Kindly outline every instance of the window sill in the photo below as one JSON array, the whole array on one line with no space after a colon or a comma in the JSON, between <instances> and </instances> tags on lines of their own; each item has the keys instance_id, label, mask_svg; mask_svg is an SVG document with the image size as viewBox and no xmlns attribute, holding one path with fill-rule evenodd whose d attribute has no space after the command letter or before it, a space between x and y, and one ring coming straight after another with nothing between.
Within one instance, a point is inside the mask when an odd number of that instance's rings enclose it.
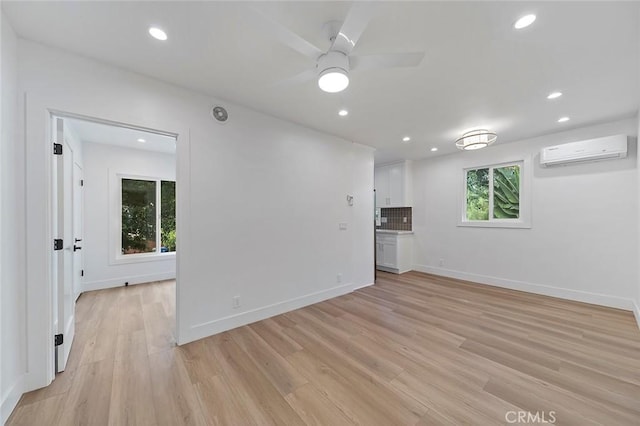
<instances>
[{"instance_id":1,"label":"window sill","mask_svg":"<svg viewBox=\"0 0 640 426\"><path fill-rule=\"evenodd\" d=\"M128 264L148 262L161 261L165 261L175 259L176 252L166 252L168 253L163 253L155 254L157 253L141 254L119 255L111 259L110 263L111 265Z\"/></svg>"},{"instance_id":2,"label":"window sill","mask_svg":"<svg viewBox=\"0 0 640 426\"><path fill-rule=\"evenodd\" d=\"M532 225L528 222L522 221L508 221L510 222L502 221L461 221L456 225L459 227L466 227L489 228L511 228L530 229Z\"/></svg>"}]
</instances>

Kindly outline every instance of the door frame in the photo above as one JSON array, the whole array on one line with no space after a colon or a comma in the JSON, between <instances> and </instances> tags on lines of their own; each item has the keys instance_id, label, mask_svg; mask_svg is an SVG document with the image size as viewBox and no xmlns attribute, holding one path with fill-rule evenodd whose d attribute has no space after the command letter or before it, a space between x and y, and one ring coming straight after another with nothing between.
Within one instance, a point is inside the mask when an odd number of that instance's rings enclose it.
<instances>
[{"instance_id":1,"label":"door frame","mask_svg":"<svg viewBox=\"0 0 640 426\"><path fill-rule=\"evenodd\" d=\"M69 142L65 119L56 115L51 115L51 128L57 142L62 148L61 155L52 155L51 160L53 171L53 180L52 191L53 195L52 224L58 238L62 238L63 244L61 248L52 252L52 262L54 269L52 287L52 292L54 299L54 312L52 316L56 331L64 336L64 342L54 347L55 357L54 371L59 372L65 369L75 333L75 299L74 295L75 281L75 250L71 251L75 245L72 241L75 236L75 211L74 207L75 187L74 175L75 159L74 148ZM67 297L66 289L71 289Z\"/></svg>"},{"instance_id":2,"label":"door frame","mask_svg":"<svg viewBox=\"0 0 640 426\"><path fill-rule=\"evenodd\" d=\"M85 244L81 241L76 241L76 237L80 236L83 241L84 237L84 180L84 165L81 165L74 161L73 166L73 183L74 185L72 195L74 226L73 232L74 238L74 246L79 242L83 245ZM75 250L73 256L74 260L73 264L74 270L73 272L75 277L78 281L74 281L73 293L74 301L77 301L81 293L81 289L83 284L84 272L84 252L81 248L76 255ZM76 232L75 226L77 225L76 218L76 203L79 203L80 232ZM79 265L81 270L79 277L76 268L77 256L80 256ZM80 287L76 288L75 283L78 282ZM81 173L76 173L78 169Z\"/></svg>"},{"instance_id":3,"label":"door frame","mask_svg":"<svg viewBox=\"0 0 640 426\"><path fill-rule=\"evenodd\" d=\"M176 259L176 321L175 328L176 340L180 345L180 285L185 275L181 267L182 259L188 258L189 242L191 238L188 216L190 200L190 128L174 118L167 120L159 114L150 114L150 118L142 112L128 106L125 99L121 109L108 108L97 101L79 106L73 96L59 97L27 92L24 96L25 183L26 231L26 348L27 361L24 388L24 392L48 386L55 379L54 317L53 276L53 221L54 195L53 191L54 179L52 161L54 137L51 124L52 116L74 118L172 136L176 138L176 227L179 231Z\"/></svg>"}]
</instances>

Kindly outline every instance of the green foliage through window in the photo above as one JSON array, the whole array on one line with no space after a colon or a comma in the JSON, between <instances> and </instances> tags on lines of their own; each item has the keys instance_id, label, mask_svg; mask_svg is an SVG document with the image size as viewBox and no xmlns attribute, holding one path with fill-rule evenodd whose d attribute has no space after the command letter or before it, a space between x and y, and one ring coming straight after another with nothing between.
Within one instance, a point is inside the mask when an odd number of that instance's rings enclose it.
<instances>
[{"instance_id":1,"label":"green foliage through window","mask_svg":"<svg viewBox=\"0 0 640 426\"><path fill-rule=\"evenodd\" d=\"M141 253L164 252L172 252L176 250L175 197L175 182L169 181L142 180L137 179L122 179L122 195L121 251L124 255ZM158 250L158 234L160 238L160 250ZM158 205L158 188L160 193L159 198L160 205ZM159 215L160 221L159 225L157 219Z\"/></svg>"},{"instance_id":2,"label":"green foliage through window","mask_svg":"<svg viewBox=\"0 0 640 426\"><path fill-rule=\"evenodd\" d=\"M161 181L161 244L168 252L172 252L176 251L176 217L175 208L176 204L175 191L175 182L169 181Z\"/></svg>"},{"instance_id":3,"label":"green foliage through window","mask_svg":"<svg viewBox=\"0 0 640 426\"><path fill-rule=\"evenodd\" d=\"M128 179L122 179L122 253L126 254L154 252L156 249L156 207L155 203L156 193L155 181L151 181Z\"/></svg>"},{"instance_id":4,"label":"green foliage through window","mask_svg":"<svg viewBox=\"0 0 640 426\"><path fill-rule=\"evenodd\" d=\"M507 166L472 169L466 171L466 215L465 219L469 221L487 221L491 218L500 220L509 219L518 219L520 215L520 180L521 166L516 164ZM490 199L493 193L493 200Z\"/></svg>"},{"instance_id":5,"label":"green foliage through window","mask_svg":"<svg viewBox=\"0 0 640 426\"><path fill-rule=\"evenodd\" d=\"M493 169L493 192L494 198L493 213L493 217L497 219L515 219L519 218L519 212L520 204L519 200L520 184L520 167L516 165L497 168Z\"/></svg>"},{"instance_id":6,"label":"green foliage through window","mask_svg":"<svg viewBox=\"0 0 640 426\"><path fill-rule=\"evenodd\" d=\"M483 169L469 170L467 172L467 199L466 207L467 220L488 220L489 216L489 171L488 167Z\"/></svg>"}]
</instances>

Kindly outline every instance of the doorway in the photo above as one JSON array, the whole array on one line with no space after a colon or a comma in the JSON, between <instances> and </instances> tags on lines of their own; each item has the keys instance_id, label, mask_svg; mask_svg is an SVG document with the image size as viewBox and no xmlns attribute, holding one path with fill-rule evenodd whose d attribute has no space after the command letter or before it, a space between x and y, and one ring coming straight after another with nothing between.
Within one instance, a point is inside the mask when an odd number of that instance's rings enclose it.
<instances>
[{"instance_id":1,"label":"doorway","mask_svg":"<svg viewBox=\"0 0 640 426\"><path fill-rule=\"evenodd\" d=\"M176 278L177 229L176 214L176 135L82 117L56 114L51 117L53 135L57 142L54 146L52 227L55 240L53 255L53 324L55 336L54 372L65 371L75 337L75 304L83 292ZM175 336L175 324L171 324L172 331Z\"/></svg>"}]
</instances>

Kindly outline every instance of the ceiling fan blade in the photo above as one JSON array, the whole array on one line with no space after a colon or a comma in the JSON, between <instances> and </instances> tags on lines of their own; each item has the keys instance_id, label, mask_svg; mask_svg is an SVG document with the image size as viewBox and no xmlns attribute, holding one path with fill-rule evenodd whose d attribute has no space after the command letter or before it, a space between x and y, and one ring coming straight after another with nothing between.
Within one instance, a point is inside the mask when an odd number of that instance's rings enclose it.
<instances>
[{"instance_id":1,"label":"ceiling fan blade","mask_svg":"<svg viewBox=\"0 0 640 426\"><path fill-rule=\"evenodd\" d=\"M355 56L350 56L350 69L356 71L376 69L406 67L414 67L419 66L425 56L425 52L417 52L413 53L383 54L377 55Z\"/></svg>"},{"instance_id":2,"label":"ceiling fan blade","mask_svg":"<svg viewBox=\"0 0 640 426\"><path fill-rule=\"evenodd\" d=\"M302 54L314 60L324 53L324 52L314 45L294 32L284 26L261 12L251 7L246 8L253 13L248 14L253 23L266 34L271 34L282 43Z\"/></svg>"},{"instance_id":3,"label":"ceiling fan blade","mask_svg":"<svg viewBox=\"0 0 640 426\"><path fill-rule=\"evenodd\" d=\"M358 41L360 37L366 28L371 18L378 7L377 2L370 2L354 1L339 31L334 40L330 50L336 50L349 55Z\"/></svg>"},{"instance_id":4,"label":"ceiling fan blade","mask_svg":"<svg viewBox=\"0 0 640 426\"><path fill-rule=\"evenodd\" d=\"M293 85L307 82L316 79L317 75L315 70L308 70L300 73L296 75L279 81L273 84L271 87L279 87Z\"/></svg>"}]
</instances>

